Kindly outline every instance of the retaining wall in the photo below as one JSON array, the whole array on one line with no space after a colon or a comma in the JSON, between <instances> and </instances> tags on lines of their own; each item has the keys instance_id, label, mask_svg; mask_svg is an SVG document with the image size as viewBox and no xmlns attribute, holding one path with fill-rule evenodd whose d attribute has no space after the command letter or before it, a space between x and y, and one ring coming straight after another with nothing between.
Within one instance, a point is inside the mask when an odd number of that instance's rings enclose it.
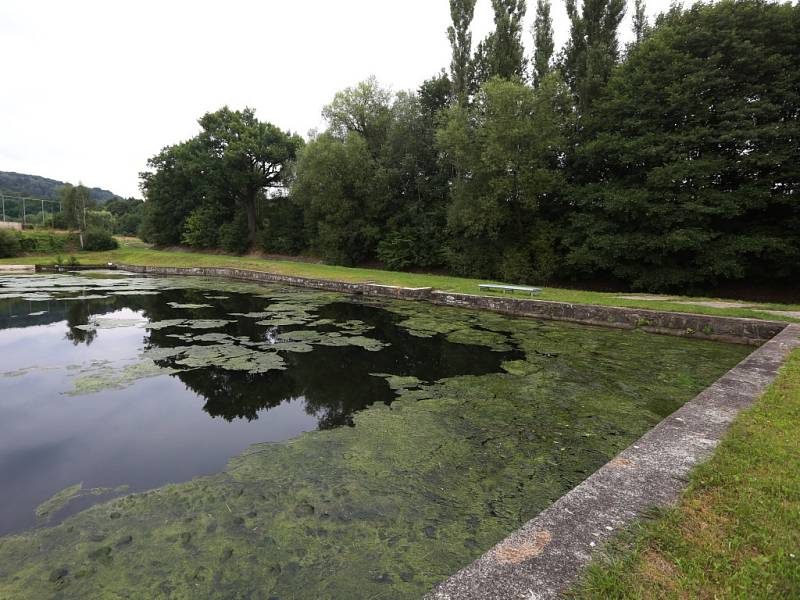
<instances>
[{"instance_id":1,"label":"retaining wall","mask_svg":"<svg viewBox=\"0 0 800 600\"><path fill-rule=\"evenodd\" d=\"M407 288L367 283L356 283L317 279L232 268L194 268L160 267L118 264L116 268L137 273L159 275L184 275L224 277L250 281L285 284L309 288L367 296L429 301L436 304L487 310L513 315L628 329L642 329L648 332L747 344L758 346L775 336L787 325L783 322L681 313L514 298L482 296L435 291L431 288Z\"/></svg>"}]
</instances>

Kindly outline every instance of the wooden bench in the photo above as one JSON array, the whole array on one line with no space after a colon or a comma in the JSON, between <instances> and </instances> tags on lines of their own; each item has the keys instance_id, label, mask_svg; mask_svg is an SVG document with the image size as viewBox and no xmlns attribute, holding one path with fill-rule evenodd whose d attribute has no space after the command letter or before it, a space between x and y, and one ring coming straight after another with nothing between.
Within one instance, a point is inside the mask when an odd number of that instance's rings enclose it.
<instances>
[{"instance_id":1,"label":"wooden bench","mask_svg":"<svg viewBox=\"0 0 800 600\"><path fill-rule=\"evenodd\" d=\"M502 293L519 291L528 293L532 296L542 292L542 288L523 286L491 284L479 284L479 288L482 290L500 290L504 292Z\"/></svg>"}]
</instances>

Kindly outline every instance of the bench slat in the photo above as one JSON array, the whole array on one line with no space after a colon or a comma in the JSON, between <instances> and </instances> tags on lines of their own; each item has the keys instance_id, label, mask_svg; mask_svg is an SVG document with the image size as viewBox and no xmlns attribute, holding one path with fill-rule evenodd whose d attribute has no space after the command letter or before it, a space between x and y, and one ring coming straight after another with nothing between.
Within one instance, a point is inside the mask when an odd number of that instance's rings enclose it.
<instances>
[{"instance_id":1,"label":"bench slat","mask_svg":"<svg viewBox=\"0 0 800 600\"><path fill-rule=\"evenodd\" d=\"M479 289L494 289L506 291L519 291L528 292L532 294L539 293L543 290L541 288L522 286L505 285L491 284L479 284Z\"/></svg>"}]
</instances>

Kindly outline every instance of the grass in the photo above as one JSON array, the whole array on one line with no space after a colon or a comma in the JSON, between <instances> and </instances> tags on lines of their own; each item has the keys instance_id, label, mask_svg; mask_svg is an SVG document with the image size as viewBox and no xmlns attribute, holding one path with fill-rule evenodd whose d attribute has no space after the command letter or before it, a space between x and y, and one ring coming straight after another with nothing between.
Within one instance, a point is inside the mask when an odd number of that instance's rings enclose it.
<instances>
[{"instance_id":1,"label":"grass","mask_svg":"<svg viewBox=\"0 0 800 600\"><path fill-rule=\"evenodd\" d=\"M590 566L585 577L573 592L572 597L610 599L715 598L800 598L800 349L790 357L777 381L752 409L739 416L711 460L694 471L688 488L678 506L662 512L649 521L643 521L626 533Z\"/></svg>"},{"instance_id":2,"label":"grass","mask_svg":"<svg viewBox=\"0 0 800 600\"><path fill-rule=\"evenodd\" d=\"M431 274L408 273L371 269L345 267L312 263L176 251L163 251L151 249L133 238L123 238L120 249L107 252L79 252L74 255L83 263L105 263L109 262L156 266L191 267L233 267L289 275L354 282L367 282L408 287L432 287L439 290L473 294L479 294L478 284L491 281ZM800 322L800 319L777 316L763 311L767 310L800 311L800 304L780 304L748 303L754 308L719 308L681 302L704 302L719 299L680 297L675 295L674 300L642 300L619 298L620 294L546 287L538 299L571 303L590 304L690 313ZM27 256L0 260L0 264L29 264L55 262L55 254Z\"/></svg>"}]
</instances>

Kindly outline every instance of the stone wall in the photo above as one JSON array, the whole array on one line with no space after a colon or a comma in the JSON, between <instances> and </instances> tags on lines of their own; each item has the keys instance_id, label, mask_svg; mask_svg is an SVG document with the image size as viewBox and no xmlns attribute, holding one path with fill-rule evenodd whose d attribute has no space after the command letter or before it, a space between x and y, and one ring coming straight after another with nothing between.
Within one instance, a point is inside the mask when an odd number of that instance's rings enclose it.
<instances>
[{"instance_id":1,"label":"stone wall","mask_svg":"<svg viewBox=\"0 0 800 600\"><path fill-rule=\"evenodd\" d=\"M566 303L549 301L457 294L442 292L431 292L431 301L438 304L490 310L507 314L553 320L567 321L626 329L641 329L648 332L759 345L771 339L787 326L784 322L683 313L657 311L641 309Z\"/></svg>"},{"instance_id":2,"label":"stone wall","mask_svg":"<svg viewBox=\"0 0 800 600\"><path fill-rule=\"evenodd\" d=\"M116 268L137 273L160 275L187 275L230 278L269 283L278 283L357 295L415 300L426 300L436 304L492 311L512 315L564 321L626 329L641 329L648 332L746 344L758 346L772 338L787 326L784 322L624 308L505 297L484 296L435 291L431 288L407 288L367 283L357 283L318 279L231 268L188 268L143 266L118 264Z\"/></svg>"}]
</instances>

